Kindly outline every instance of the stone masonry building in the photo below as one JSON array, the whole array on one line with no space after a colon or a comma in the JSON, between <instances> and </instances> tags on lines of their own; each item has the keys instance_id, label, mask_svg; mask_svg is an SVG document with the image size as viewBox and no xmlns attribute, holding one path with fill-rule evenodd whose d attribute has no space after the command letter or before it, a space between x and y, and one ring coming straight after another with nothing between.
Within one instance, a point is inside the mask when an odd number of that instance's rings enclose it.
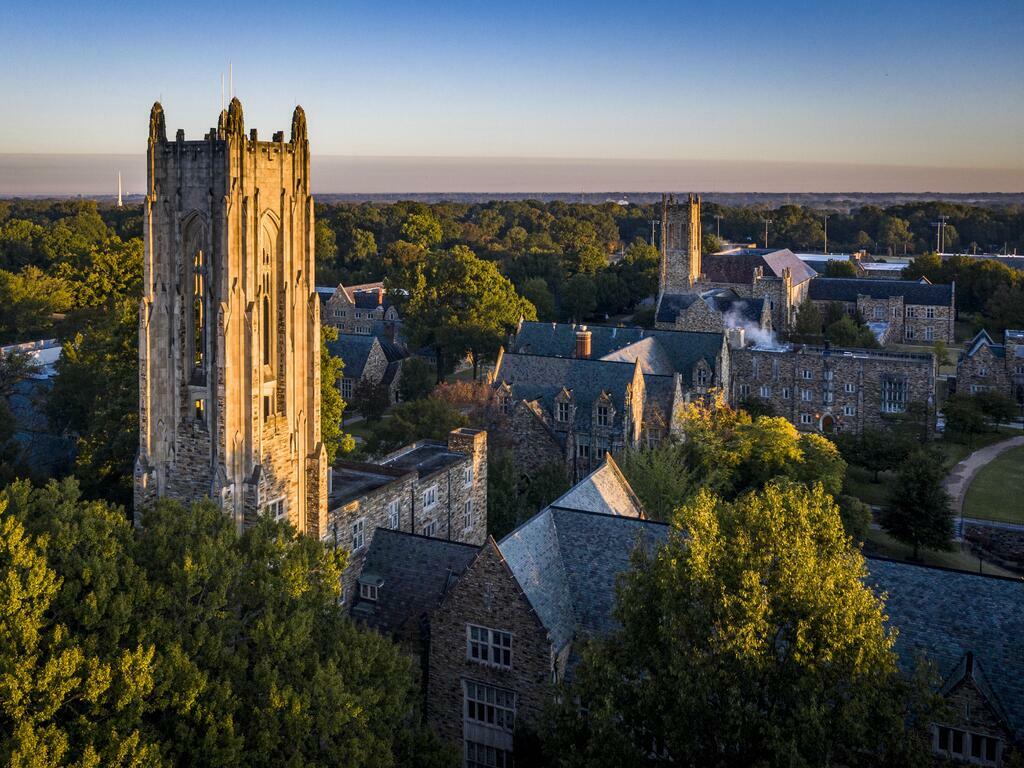
<instances>
[{"instance_id":1,"label":"stone masonry building","mask_svg":"<svg viewBox=\"0 0 1024 768\"><path fill-rule=\"evenodd\" d=\"M392 404L398 401L398 393L403 365L409 354L401 345L381 336L345 333L338 333L338 339L327 343L329 352L343 361L344 367L339 386L342 396L347 402L352 403L361 382L385 388L388 394L388 401Z\"/></svg>"},{"instance_id":2,"label":"stone masonry building","mask_svg":"<svg viewBox=\"0 0 1024 768\"><path fill-rule=\"evenodd\" d=\"M888 420L919 408L925 420L925 430L929 432L934 421L936 368L934 354L904 354L873 350L847 349L794 345L763 347L751 345L731 350L731 402L741 404L752 399L757 399L771 406L775 413L785 417L801 430L829 433L838 431L860 433L865 429L885 426Z\"/></svg>"},{"instance_id":3,"label":"stone masonry building","mask_svg":"<svg viewBox=\"0 0 1024 768\"><path fill-rule=\"evenodd\" d=\"M884 335L888 343L929 344L939 341L949 344L954 343L955 303L955 285L934 285L923 278L919 280L890 280L859 278L817 278L811 283L808 297L823 313L829 304L839 303L847 314L858 315L867 323L884 323L888 325Z\"/></svg>"},{"instance_id":4,"label":"stone masonry building","mask_svg":"<svg viewBox=\"0 0 1024 768\"><path fill-rule=\"evenodd\" d=\"M378 529L394 530L478 546L485 542L487 527L487 433L483 429L459 428L449 434L447 442L421 440L392 453L375 462L339 461L333 469L329 504L330 508L326 540L331 545L349 551L349 562L343 579L344 599L350 601L361 573L365 582L370 577L363 573L363 559ZM361 590L373 588L360 583Z\"/></svg>"},{"instance_id":5,"label":"stone masonry building","mask_svg":"<svg viewBox=\"0 0 1024 768\"><path fill-rule=\"evenodd\" d=\"M320 432L320 305L314 285L314 205L309 190L310 155L305 114L296 107L288 142L280 131L269 141L259 141L255 129L245 135L241 103L235 98L203 139L186 141L182 130L168 142L163 109L155 103L150 116L144 220L143 294L139 311L140 441L134 476L136 514L160 496L188 502L209 496L242 528L263 514L291 521L298 530L321 537L326 527L327 467Z\"/></svg>"},{"instance_id":6,"label":"stone masonry building","mask_svg":"<svg viewBox=\"0 0 1024 768\"><path fill-rule=\"evenodd\" d=\"M323 323L336 327L343 333L383 335L395 340L400 324L400 317L397 306L389 297L382 282L376 282L347 287L339 284L336 288L316 288L323 302Z\"/></svg>"},{"instance_id":7,"label":"stone masonry building","mask_svg":"<svg viewBox=\"0 0 1024 768\"><path fill-rule=\"evenodd\" d=\"M957 391L966 395L989 391L998 392L1020 404L1024 404L1024 330L1008 330L1004 331L1004 344L996 344L985 330L979 332L960 355L957 368Z\"/></svg>"}]
</instances>

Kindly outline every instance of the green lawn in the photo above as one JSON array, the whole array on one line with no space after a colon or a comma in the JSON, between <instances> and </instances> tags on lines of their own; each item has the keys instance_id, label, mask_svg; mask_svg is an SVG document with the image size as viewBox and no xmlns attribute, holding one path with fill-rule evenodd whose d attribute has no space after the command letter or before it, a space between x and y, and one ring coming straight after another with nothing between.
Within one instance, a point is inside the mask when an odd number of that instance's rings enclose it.
<instances>
[{"instance_id":1,"label":"green lawn","mask_svg":"<svg viewBox=\"0 0 1024 768\"><path fill-rule=\"evenodd\" d=\"M967 550L961 551L958 545L956 550L945 552L922 550L920 562L926 565L939 566L977 573L1005 576L1016 576L1018 575L997 566L981 561ZM867 532L864 553L901 560L909 560L912 553L911 548L899 543L885 532L881 530L872 529Z\"/></svg>"},{"instance_id":2,"label":"green lawn","mask_svg":"<svg viewBox=\"0 0 1024 768\"><path fill-rule=\"evenodd\" d=\"M873 482L873 473L856 465L849 464L844 491L871 505L886 506L895 477L895 472L880 472L878 483ZM957 463L974 451L1020 433L1010 430L998 432L986 433L974 436L971 446L946 439L937 440L929 443L943 454L950 469Z\"/></svg>"},{"instance_id":3,"label":"green lawn","mask_svg":"<svg viewBox=\"0 0 1024 768\"><path fill-rule=\"evenodd\" d=\"M964 505L964 516L969 517L1019 523L1024 523L1024 445L1006 451L980 470L975 476L968 489Z\"/></svg>"}]
</instances>

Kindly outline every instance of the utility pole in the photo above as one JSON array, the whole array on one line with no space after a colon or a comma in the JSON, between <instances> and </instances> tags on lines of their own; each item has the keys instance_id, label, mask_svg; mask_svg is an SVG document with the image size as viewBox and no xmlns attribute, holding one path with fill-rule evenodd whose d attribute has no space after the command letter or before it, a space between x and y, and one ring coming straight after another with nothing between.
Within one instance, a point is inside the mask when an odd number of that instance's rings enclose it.
<instances>
[{"instance_id":1,"label":"utility pole","mask_svg":"<svg viewBox=\"0 0 1024 768\"><path fill-rule=\"evenodd\" d=\"M830 215L826 213L824 216L824 254L827 255L828 253L827 226L827 223Z\"/></svg>"},{"instance_id":2,"label":"utility pole","mask_svg":"<svg viewBox=\"0 0 1024 768\"><path fill-rule=\"evenodd\" d=\"M949 217L944 215L940 215L936 218L939 220L931 223L936 229L936 242L937 252L941 254L944 252L944 229Z\"/></svg>"},{"instance_id":3,"label":"utility pole","mask_svg":"<svg viewBox=\"0 0 1024 768\"><path fill-rule=\"evenodd\" d=\"M714 217L716 221L716 237L721 241L720 230L720 223L723 217L724 216L720 214L716 214Z\"/></svg>"},{"instance_id":4,"label":"utility pole","mask_svg":"<svg viewBox=\"0 0 1024 768\"><path fill-rule=\"evenodd\" d=\"M762 220L765 226L764 248L768 249L768 228L770 223L773 223L773 220L766 218Z\"/></svg>"}]
</instances>

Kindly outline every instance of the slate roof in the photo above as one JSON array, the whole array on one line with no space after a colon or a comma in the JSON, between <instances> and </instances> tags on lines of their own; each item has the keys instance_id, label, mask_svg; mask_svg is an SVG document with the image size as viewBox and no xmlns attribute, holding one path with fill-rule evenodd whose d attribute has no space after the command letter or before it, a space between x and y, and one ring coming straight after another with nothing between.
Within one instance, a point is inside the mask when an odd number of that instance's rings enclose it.
<instances>
[{"instance_id":1,"label":"slate roof","mask_svg":"<svg viewBox=\"0 0 1024 768\"><path fill-rule=\"evenodd\" d=\"M370 335L339 333L337 340L327 342L327 346L330 353L341 358L344 364L344 377L357 379L361 376L376 338Z\"/></svg>"},{"instance_id":2,"label":"slate roof","mask_svg":"<svg viewBox=\"0 0 1024 768\"><path fill-rule=\"evenodd\" d=\"M672 361L661 345L653 337L649 336L601 357L600 360L633 363L639 359L642 372L647 374L670 375L674 373L674 367Z\"/></svg>"},{"instance_id":3,"label":"slate roof","mask_svg":"<svg viewBox=\"0 0 1024 768\"><path fill-rule=\"evenodd\" d=\"M661 322L674 323L679 315L686 310L696 301L700 299L698 293L688 293L684 294L663 294L659 300L656 316L656 321Z\"/></svg>"},{"instance_id":4,"label":"slate roof","mask_svg":"<svg viewBox=\"0 0 1024 768\"><path fill-rule=\"evenodd\" d=\"M609 453L601 465L559 498L552 502L551 506L568 509L638 518L643 516L642 506L619 468Z\"/></svg>"},{"instance_id":5,"label":"slate roof","mask_svg":"<svg viewBox=\"0 0 1024 768\"><path fill-rule=\"evenodd\" d=\"M734 283L748 285L753 281L754 268L761 267L765 276L781 277L785 268L790 268L793 285L798 285L815 277L815 271L788 249L737 249L733 251L704 256L701 262L701 270L707 282Z\"/></svg>"},{"instance_id":6,"label":"slate roof","mask_svg":"<svg viewBox=\"0 0 1024 768\"><path fill-rule=\"evenodd\" d=\"M906 304L919 305L947 306L951 304L953 296L953 285L935 285L923 280L891 280L871 278L817 278L809 286L808 297L813 300L830 301L856 302L858 295L866 295L873 299L884 299L897 296L902 296Z\"/></svg>"},{"instance_id":7,"label":"slate roof","mask_svg":"<svg viewBox=\"0 0 1024 768\"><path fill-rule=\"evenodd\" d=\"M981 347L988 346L993 355L1000 358L1005 357L1005 345L995 343L985 329L981 329L969 343L963 354L970 357L976 354Z\"/></svg>"},{"instance_id":8,"label":"slate roof","mask_svg":"<svg viewBox=\"0 0 1024 768\"><path fill-rule=\"evenodd\" d=\"M591 353L593 358L603 358L616 351L623 350L646 338L653 338L672 365L675 372L681 373L686 381L692 380L693 367L701 358L716 372L723 341L722 334L666 330L652 330L635 327L628 328L597 325L588 325L591 335ZM523 322L511 345L511 351L522 354L571 358L575 355L575 334L577 325L563 323ZM639 347L632 353L625 355L631 362L641 356Z\"/></svg>"},{"instance_id":9,"label":"slate roof","mask_svg":"<svg viewBox=\"0 0 1024 768\"><path fill-rule=\"evenodd\" d=\"M641 519L565 509L551 505L504 538L498 545L502 554L550 635L556 649L560 650L578 634L589 635L606 634L616 628L613 612L617 576L630 568L630 553L639 542L652 548L667 539L669 526Z\"/></svg>"},{"instance_id":10,"label":"slate roof","mask_svg":"<svg viewBox=\"0 0 1024 768\"><path fill-rule=\"evenodd\" d=\"M661 296L656 317L657 322L674 323L680 313L688 309L695 301L704 301L710 309L723 315L735 313L740 320L759 325L766 299L740 297L733 289L723 288L701 293L665 294Z\"/></svg>"},{"instance_id":11,"label":"slate roof","mask_svg":"<svg viewBox=\"0 0 1024 768\"><path fill-rule=\"evenodd\" d=\"M903 667L910 670L920 653L925 653L937 667L940 677L945 680L953 676L966 654L970 651L985 673L987 682L1018 738L1024 737L1024 581L978 575L868 557L868 585L888 594L885 610L890 622L899 629L896 649Z\"/></svg>"},{"instance_id":12,"label":"slate roof","mask_svg":"<svg viewBox=\"0 0 1024 768\"><path fill-rule=\"evenodd\" d=\"M529 401L537 400L549 412L553 410L556 395L564 388L570 391L577 406L575 412L577 426L588 430L592 417L592 405L604 391L609 395L616 410L623 411L627 387L632 382L635 363L506 353L494 375L495 383L506 382L511 388L513 398Z\"/></svg>"},{"instance_id":13,"label":"slate roof","mask_svg":"<svg viewBox=\"0 0 1024 768\"><path fill-rule=\"evenodd\" d=\"M374 533L361 570L364 577L375 576L382 580L376 604L357 598L351 611L370 626L384 633L396 634L438 604L453 582L467 567L480 549L476 546L382 528L378 528Z\"/></svg>"}]
</instances>

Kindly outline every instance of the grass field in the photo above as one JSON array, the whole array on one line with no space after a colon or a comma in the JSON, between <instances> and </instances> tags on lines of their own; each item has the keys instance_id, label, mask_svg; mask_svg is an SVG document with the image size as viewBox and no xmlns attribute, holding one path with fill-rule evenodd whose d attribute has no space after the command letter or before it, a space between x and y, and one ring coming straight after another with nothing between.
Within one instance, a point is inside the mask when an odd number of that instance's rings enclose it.
<instances>
[{"instance_id":1,"label":"grass field","mask_svg":"<svg viewBox=\"0 0 1024 768\"><path fill-rule=\"evenodd\" d=\"M964 504L964 516L969 517L1019 523L1024 524L1024 445L1006 451L980 470L975 476L968 489Z\"/></svg>"},{"instance_id":2,"label":"grass field","mask_svg":"<svg viewBox=\"0 0 1024 768\"><path fill-rule=\"evenodd\" d=\"M888 504L888 500L895 477L895 472L880 472L878 483L873 482L873 473L855 465L849 465L844 490L848 493L871 505L884 506ZM1003 430L999 432L987 433L975 436L970 446L945 439L935 441L929 444L944 454L947 465L950 469L972 452L1020 433L1012 430Z\"/></svg>"},{"instance_id":3,"label":"grass field","mask_svg":"<svg viewBox=\"0 0 1024 768\"><path fill-rule=\"evenodd\" d=\"M920 562L926 565L939 566L977 573L1005 576L1018 576L1016 574L986 562L981 561L968 551L962 551L958 548L952 551L942 552L930 550L921 550ZM864 548L864 553L901 560L909 560L912 552L911 548L899 543L882 530L870 529L867 535Z\"/></svg>"}]
</instances>

